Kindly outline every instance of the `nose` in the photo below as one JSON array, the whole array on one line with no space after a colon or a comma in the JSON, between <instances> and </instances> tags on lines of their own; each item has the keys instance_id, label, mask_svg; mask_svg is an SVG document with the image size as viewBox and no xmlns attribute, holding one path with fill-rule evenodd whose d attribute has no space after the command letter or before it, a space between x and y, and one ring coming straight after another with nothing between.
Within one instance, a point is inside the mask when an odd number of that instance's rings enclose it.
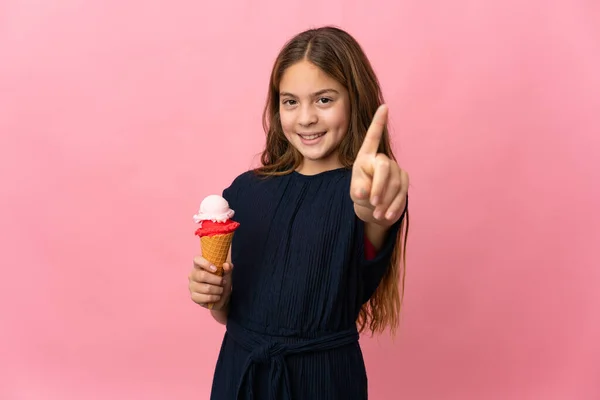
<instances>
[{"instance_id":1,"label":"nose","mask_svg":"<svg viewBox=\"0 0 600 400\"><path fill-rule=\"evenodd\" d=\"M300 108L298 122L303 127L307 127L314 124L318 121L318 117L315 108L310 104L305 104Z\"/></svg>"}]
</instances>

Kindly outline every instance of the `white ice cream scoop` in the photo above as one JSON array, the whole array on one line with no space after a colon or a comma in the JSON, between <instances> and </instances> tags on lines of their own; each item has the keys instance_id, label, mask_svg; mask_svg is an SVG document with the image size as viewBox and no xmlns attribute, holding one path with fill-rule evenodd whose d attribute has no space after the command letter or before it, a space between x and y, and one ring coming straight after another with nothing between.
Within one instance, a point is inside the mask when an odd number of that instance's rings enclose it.
<instances>
[{"instance_id":1,"label":"white ice cream scoop","mask_svg":"<svg viewBox=\"0 0 600 400\"><path fill-rule=\"evenodd\" d=\"M205 220L210 220L214 222L225 222L234 216L234 210L230 209L228 202L221 196L217 195L209 195L202 200L200 207L199 212L193 216L194 222L199 223Z\"/></svg>"}]
</instances>

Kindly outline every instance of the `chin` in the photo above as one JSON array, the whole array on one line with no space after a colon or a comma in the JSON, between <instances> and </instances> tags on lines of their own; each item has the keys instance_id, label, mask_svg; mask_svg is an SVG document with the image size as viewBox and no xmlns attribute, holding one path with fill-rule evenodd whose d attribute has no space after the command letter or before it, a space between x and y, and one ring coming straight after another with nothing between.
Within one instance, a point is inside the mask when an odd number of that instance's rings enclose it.
<instances>
[{"instance_id":1,"label":"chin","mask_svg":"<svg viewBox=\"0 0 600 400\"><path fill-rule=\"evenodd\" d=\"M337 152L334 150L326 152L309 152L301 153L304 159L312 163L318 164L329 165L337 164L335 160L337 160Z\"/></svg>"},{"instance_id":2,"label":"chin","mask_svg":"<svg viewBox=\"0 0 600 400\"><path fill-rule=\"evenodd\" d=\"M300 152L303 157L304 158L313 162L323 161L327 159L330 154L326 152L322 151L300 151Z\"/></svg>"}]
</instances>

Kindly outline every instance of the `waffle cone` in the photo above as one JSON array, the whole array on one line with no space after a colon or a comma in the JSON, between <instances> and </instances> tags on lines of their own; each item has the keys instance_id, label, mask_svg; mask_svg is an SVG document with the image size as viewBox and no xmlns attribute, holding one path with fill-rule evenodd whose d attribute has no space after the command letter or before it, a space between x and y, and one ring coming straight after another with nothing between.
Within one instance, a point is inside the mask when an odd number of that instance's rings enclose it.
<instances>
[{"instance_id":1,"label":"waffle cone","mask_svg":"<svg viewBox=\"0 0 600 400\"><path fill-rule=\"evenodd\" d=\"M226 234L221 234L210 236L204 236L200 238L201 242L201 249L203 258L204 258L212 264L217 267L216 275L223 276L223 265L226 261L234 233L234 232ZM210 309L212 309L214 304L210 303L206 305Z\"/></svg>"},{"instance_id":2,"label":"waffle cone","mask_svg":"<svg viewBox=\"0 0 600 400\"><path fill-rule=\"evenodd\" d=\"M204 236L200 238L202 255L205 259L217 267L217 271L215 273L221 277L223 274L223 264L226 262L234 233L232 232L227 234L221 234L210 236Z\"/></svg>"}]
</instances>

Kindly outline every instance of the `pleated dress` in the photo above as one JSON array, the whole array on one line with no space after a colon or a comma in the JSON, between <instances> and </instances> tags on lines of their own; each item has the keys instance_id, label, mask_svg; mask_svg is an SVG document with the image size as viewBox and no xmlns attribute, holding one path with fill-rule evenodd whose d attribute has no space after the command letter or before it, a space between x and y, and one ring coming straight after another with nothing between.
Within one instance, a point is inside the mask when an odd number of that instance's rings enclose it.
<instances>
[{"instance_id":1,"label":"pleated dress","mask_svg":"<svg viewBox=\"0 0 600 400\"><path fill-rule=\"evenodd\" d=\"M384 245L372 260L365 257L364 223L356 217L350 195L351 170L341 168L309 176L297 172L277 177L261 177L250 171L240 174L222 194L235 212L234 220L240 223L232 242L232 290L228 320L215 370L210 400L357 400L368 399L367 377L356 325L359 309L372 296L388 267L400 226L401 220L392 227Z\"/></svg>"}]
</instances>

